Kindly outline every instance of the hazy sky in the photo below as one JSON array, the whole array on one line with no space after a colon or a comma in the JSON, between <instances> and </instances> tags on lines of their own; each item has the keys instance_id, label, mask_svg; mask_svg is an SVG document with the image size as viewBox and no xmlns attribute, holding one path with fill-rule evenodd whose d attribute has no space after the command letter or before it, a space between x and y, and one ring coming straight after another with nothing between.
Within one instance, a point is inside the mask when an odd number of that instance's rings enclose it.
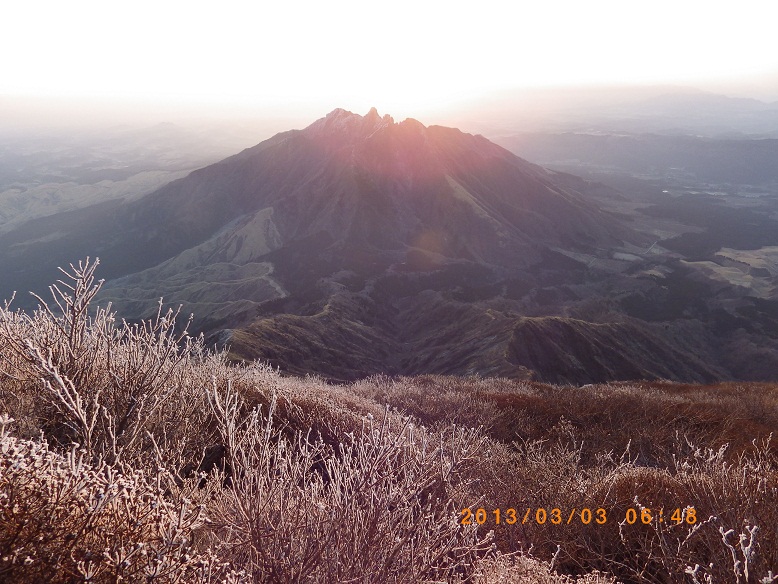
<instances>
[{"instance_id":1,"label":"hazy sky","mask_svg":"<svg viewBox=\"0 0 778 584\"><path fill-rule=\"evenodd\" d=\"M77 0L29 0L4 3L2 14L0 94L23 95L112 97L268 107L312 107L319 111L337 106L363 112L373 105L401 116L475 97L493 90L549 85L609 83L670 83L710 87L716 80L733 80L729 87L744 93L759 79L778 81L777 4L774 0L701 1L673 0L636 0L428 1L258 1L136 0L132 2Z\"/></svg>"}]
</instances>

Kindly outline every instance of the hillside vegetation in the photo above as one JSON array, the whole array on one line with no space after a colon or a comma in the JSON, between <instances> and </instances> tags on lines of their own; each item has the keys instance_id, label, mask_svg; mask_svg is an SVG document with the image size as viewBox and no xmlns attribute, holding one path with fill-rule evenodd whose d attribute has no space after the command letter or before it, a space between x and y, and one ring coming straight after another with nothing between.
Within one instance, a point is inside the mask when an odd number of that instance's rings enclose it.
<instances>
[{"instance_id":1,"label":"hillside vegetation","mask_svg":"<svg viewBox=\"0 0 778 584\"><path fill-rule=\"evenodd\" d=\"M778 387L774 384L738 383L705 386L662 383L616 383L574 387L472 377L371 377L346 385L332 385L313 377L287 377L260 363L236 365L188 334L187 321L161 304L156 318L136 324L120 320L109 308L91 306L102 282L94 281L97 262L85 261L66 270L34 313L15 311L9 301L0 312L0 582L533 582L768 583L778 581L778 453L771 431L778 426Z\"/></svg>"}]
</instances>

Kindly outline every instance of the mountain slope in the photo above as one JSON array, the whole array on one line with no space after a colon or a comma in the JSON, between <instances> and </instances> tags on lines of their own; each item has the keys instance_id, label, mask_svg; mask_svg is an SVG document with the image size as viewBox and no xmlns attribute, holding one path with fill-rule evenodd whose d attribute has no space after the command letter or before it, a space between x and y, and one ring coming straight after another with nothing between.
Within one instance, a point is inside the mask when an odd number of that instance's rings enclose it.
<instances>
[{"instance_id":1,"label":"mountain slope","mask_svg":"<svg viewBox=\"0 0 778 584\"><path fill-rule=\"evenodd\" d=\"M223 161L194 172L139 200L76 213L60 224L54 248L39 239L52 230L52 224L31 225L0 257L4 271L15 265L17 281L37 277L29 268L37 254L38 269L69 254L98 255L110 271L100 299L112 302L122 316L135 319L152 315L160 296L196 314L195 327L216 343L229 345L235 358L260 358L293 373L317 373L340 381L377 373L406 374L431 373L496 375L574 383L631 378L668 378L699 381L732 377L732 370L721 358L727 345L699 323L646 321L626 314L611 297L649 298L668 266L649 237L629 227L629 218L602 211L587 199L601 187L530 164L480 136L409 120L398 123L372 109L365 117L338 109L302 130L287 131Z\"/></svg>"},{"instance_id":2,"label":"mountain slope","mask_svg":"<svg viewBox=\"0 0 778 584\"><path fill-rule=\"evenodd\" d=\"M363 117L338 109L304 130L284 133L225 161L191 174L185 179L172 184L138 208L130 218L141 241L153 241L171 253L176 247L189 248L193 242L200 243L230 222L269 209L281 245L325 234L341 249L359 244L380 252L402 252L413 246L453 258L476 259L514 266L517 253L539 244L576 246L612 245L627 233L614 227L601 211L554 184L551 174L518 158L483 138L440 127L427 128L412 119L396 124L387 115L382 118L373 110Z\"/></svg>"},{"instance_id":3,"label":"mountain slope","mask_svg":"<svg viewBox=\"0 0 778 584\"><path fill-rule=\"evenodd\" d=\"M150 270L110 284L122 292L111 295L117 299L150 300L165 291L210 313L208 306L195 301L203 295L185 292L186 280L199 284L214 279L203 274L214 264L272 263L273 267L258 268L263 274L276 273L272 283L239 298L253 303L309 290L318 279L348 269L365 277L389 270L429 270L454 260L510 269L530 265L541 259L540 249L555 246L588 250L605 249L635 235L572 191L554 183L552 174L518 158L481 137L468 135L450 128L426 127L412 119L397 124L388 116L380 117L374 109L364 117L338 109L304 130L286 132L226 160L191 174L127 209L113 231L132 241L135 258L144 258ZM213 303L225 303L233 295L214 290ZM101 254L121 253L122 239Z\"/></svg>"},{"instance_id":4,"label":"mountain slope","mask_svg":"<svg viewBox=\"0 0 778 584\"><path fill-rule=\"evenodd\" d=\"M292 373L316 372L335 379L350 379L376 373L472 373L528 378L536 376L570 382L629 376L672 377L672 367L661 365L662 358L674 355L678 378L701 380L720 377L685 348L662 339L637 319L604 336L594 324L574 319L577 345L589 334L599 338L598 368L589 375L582 371L586 360L568 363L559 356L570 349L564 342L546 348L544 359L522 358L518 345L524 285L571 282L588 277L586 267L554 250L607 257L611 250L644 242L644 237L589 203L575 187L583 184L523 161L480 136L472 136L451 128L427 127L412 119L399 123L372 110L365 117L337 109L302 131L287 132L195 174L160 193L146 215L167 216L166 229L180 220L172 210L188 207L182 215L190 235L205 224L212 237L152 268L109 283L103 296L137 317L147 315L159 295L185 302L205 331L224 331L213 338L230 345L235 356L267 360ZM567 320L561 316L554 320L537 319L545 327ZM638 340L621 347L620 338L628 335ZM548 361L559 360L559 371L550 371Z\"/></svg>"}]
</instances>

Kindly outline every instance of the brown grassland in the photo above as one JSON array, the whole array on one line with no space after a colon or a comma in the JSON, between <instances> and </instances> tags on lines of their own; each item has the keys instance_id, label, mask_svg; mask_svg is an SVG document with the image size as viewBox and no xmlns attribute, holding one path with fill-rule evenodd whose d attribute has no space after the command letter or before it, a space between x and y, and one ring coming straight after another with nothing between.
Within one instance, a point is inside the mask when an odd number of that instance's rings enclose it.
<instances>
[{"instance_id":1,"label":"brown grassland","mask_svg":"<svg viewBox=\"0 0 778 584\"><path fill-rule=\"evenodd\" d=\"M94 307L96 261L67 269L35 313L15 312L9 302L0 311L0 582L407 582L778 583L778 451L771 432L778 427L778 385L737 382L706 386L637 382L565 387L498 379L427 376L408 378L373 377L347 385L333 385L316 378L287 377L259 363L236 365L187 334L186 322L161 306L156 320L140 323L121 322L108 307ZM465 507L473 511L471 525L461 525ZM510 509L516 509L517 521L509 525Z\"/></svg>"}]
</instances>

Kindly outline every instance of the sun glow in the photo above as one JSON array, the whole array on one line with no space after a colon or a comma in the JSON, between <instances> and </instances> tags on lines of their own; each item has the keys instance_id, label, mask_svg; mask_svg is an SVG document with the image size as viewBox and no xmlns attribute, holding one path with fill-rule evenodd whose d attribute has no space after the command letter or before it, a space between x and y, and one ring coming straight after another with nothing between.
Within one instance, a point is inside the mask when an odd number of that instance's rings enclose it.
<instances>
[{"instance_id":1,"label":"sun glow","mask_svg":"<svg viewBox=\"0 0 778 584\"><path fill-rule=\"evenodd\" d=\"M735 9L697 0L643 2L554 0L542 3L482 1L476 4L438 1L377 3L349 1L266 3L227 1L221 3L141 0L130 4L83 0L65 3L52 0L34 0L6 5L0 48L5 56L0 83L0 94L57 95L156 99L227 106L344 107L363 112L373 105L400 118L502 89L533 86L608 83L692 83L721 78L764 75L778 71L773 26L775 13L772 1L743 0Z\"/></svg>"}]
</instances>

